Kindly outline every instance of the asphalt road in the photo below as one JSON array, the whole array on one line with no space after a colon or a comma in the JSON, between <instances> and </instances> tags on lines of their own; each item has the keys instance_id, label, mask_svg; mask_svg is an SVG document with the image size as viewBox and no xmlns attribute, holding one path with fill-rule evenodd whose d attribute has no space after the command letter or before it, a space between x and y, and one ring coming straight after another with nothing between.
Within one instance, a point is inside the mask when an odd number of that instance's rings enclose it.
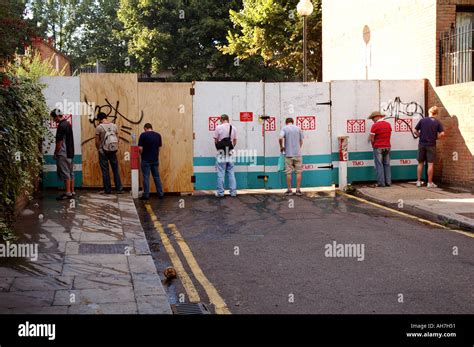
<instances>
[{"instance_id":1,"label":"asphalt road","mask_svg":"<svg viewBox=\"0 0 474 347\"><path fill-rule=\"evenodd\" d=\"M449 314L474 313L474 238L421 223L385 210L342 196L334 196L322 193L309 193L302 197L286 197L274 194L242 195L220 199L213 196L168 196L163 200L150 200L149 204L176 252L199 295L199 299L215 312L211 300L213 287L226 304L229 311L236 314L362 314L379 313L426 314L430 313ZM145 204L136 202L159 271L173 264ZM171 304L183 299L188 302L189 296L179 278L166 285ZM203 286L189 262L189 253L182 250L183 244L187 246L210 284ZM327 255L335 241L336 250L345 246L345 251L333 257ZM182 237L179 243L169 224L174 224Z\"/></svg>"}]
</instances>

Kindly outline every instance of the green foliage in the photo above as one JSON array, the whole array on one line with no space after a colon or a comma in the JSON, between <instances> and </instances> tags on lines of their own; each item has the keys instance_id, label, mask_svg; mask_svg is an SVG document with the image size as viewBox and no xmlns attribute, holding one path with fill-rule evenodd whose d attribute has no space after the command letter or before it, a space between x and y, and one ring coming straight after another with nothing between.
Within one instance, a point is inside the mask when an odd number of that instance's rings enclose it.
<instances>
[{"instance_id":1,"label":"green foliage","mask_svg":"<svg viewBox=\"0 0 474 347\"><path fill-rule=\"evenodd\" d=\"M117 17L117 10L119 6L119 0L28 0L28 5L34 21L38 23L41 34L44 38L52 38L54 46L70 58L73 70L82 66L93 65L99 60L106 68L107 72L121 72L132 71L134 66L133 60L128 64L127 44L117 36L123 30L123 26Z\"/></svg>"},{"instance_id":2,"label":"green foliage","mask_svg":"<svg viewBox=\"0 0 474 347\"><path fill-rule=\"evenodd\" d=\"M44 76L63 76L65 72L66 66L64 66L63 70L58 72L53 66L54 56L47 60L42 60L40 52L35 52L33 56L17 56L14 63L9 63L6 68L18 77L22 77L29 78L34 82L39 82L39 79Z\"/></svg>"},{"instance_id":3,"label":"green foliage","mask_svg":"<svg viewBox=\"0 0 474 347\"><path fill-rule=\"evenodd\" d=\"M221 0L121 0L118 16L125 26L121 36L128 44L129 53L135 58L141 71L156 74L168 70L173 76L170 80L188 81L193 80L245 80L266 79L278 76L279 72L265 67L262 60L257 57L245 62L235 60L235 57L223 55L216 47L225 42L226 33L233 26L228 17L229 9L241 9L241 0L233 0L229 1Z\"/></svg>"},{"instance_id":4,"label":"green foliage","mask_svg":"<svg viewBox=\"0 0 474 347\"><path fill-rule=\"evenodd\" d=\"M23 14L25 10L25 1L21 0L0 0L0 63L7 61L12 57L17 50L23 50L24 46L28 44L31 36L34 30L30 23L26 20L23 19Z\"/></svg>"},{"instance_id":5,"label":"green foliage","mask_svg":"<svg viewBox=\"0 0 474 347\"><path fill-rule=\"evenodd\" d=\"M13 237L11 226L14 219L14 210L17 197L21 194L30 195L34 189L34 184L37 180L43 164L40 149L42 140L47 134L46 122L48 114L44 97L42 93L42 85L28 77L17 77L10 73L0 73L0 121L0 170L1 174L0 179L0 238L9 239Z\"/></svg>"},{"instance_id":6,"label":"green foliage","mask_svg":"<svg viewBox=\"0 0 474 347\"><path fill-rule=\"evenodd\" d=\"M218 47L223 53L235 55L244 60L256 56L263 58L264 62L269 66L288 71L293 75L302 75L303 66L302 62L303 58L302 44L303 36L303 19L297 14L296 7L299 0L244 0L242 10L238 11L230 10L230 17L235 29L229 31L227 37L228 44ZM312 15L308 17L308 65L309 79L321 81L322 76L321 69L322 65L321 44L321 4L319 0L313 1L314 11Z\"/></svg>"}]
</instances>

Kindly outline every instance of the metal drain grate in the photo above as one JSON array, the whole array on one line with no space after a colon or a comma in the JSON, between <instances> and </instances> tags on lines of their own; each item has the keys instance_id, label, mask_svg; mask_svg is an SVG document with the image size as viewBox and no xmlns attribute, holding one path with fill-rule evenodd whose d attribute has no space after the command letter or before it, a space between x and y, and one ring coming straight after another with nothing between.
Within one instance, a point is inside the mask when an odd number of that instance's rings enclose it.
<instances>
[{"instance_id":1,"label":"metal drain grate","mask_svg":"<svg viewBox=\"0 0 474 347\"><path fill-rule=\"evenodd\" d=\"M128 244L100 244L84 243L80 243L79 248L79 254L125 254L127 247L132 247Z\"/></svg>"},{"instance_id":2,"label":"metal drain grate","mask_svg":"<svg viewBox=\"0 0 474 347\"><path fill-rule=\"evenodd\" d=\"M207 314L211 314L211 313L204 304L200 303L179 303L181 304L171 305L171 306L173 313L173 314L184 315L196 315Z\"/></svg>"}]
</instances>

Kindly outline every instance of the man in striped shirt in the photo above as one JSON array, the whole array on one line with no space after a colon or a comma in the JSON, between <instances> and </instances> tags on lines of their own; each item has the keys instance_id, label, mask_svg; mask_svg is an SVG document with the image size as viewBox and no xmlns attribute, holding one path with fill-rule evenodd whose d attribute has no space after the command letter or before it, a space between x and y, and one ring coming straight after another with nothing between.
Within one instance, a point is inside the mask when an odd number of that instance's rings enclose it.
<instances>
[{"instance_id":1,"label":"man in striped shirt","mask_svg":"<svg viewBox=\"0 0 474 347\"><path fill-rule=\"evenodd\" d=\"M374 123L371 128L370 135L370 141L372 144L374 157L374 161L377 178L377 187L387 187L391 185L391 179L390 156L391 144L390 142L392 129L390 124L383 119L384 115L377 111L372 113L369 117Z\"/></svg>"}]
</instances>

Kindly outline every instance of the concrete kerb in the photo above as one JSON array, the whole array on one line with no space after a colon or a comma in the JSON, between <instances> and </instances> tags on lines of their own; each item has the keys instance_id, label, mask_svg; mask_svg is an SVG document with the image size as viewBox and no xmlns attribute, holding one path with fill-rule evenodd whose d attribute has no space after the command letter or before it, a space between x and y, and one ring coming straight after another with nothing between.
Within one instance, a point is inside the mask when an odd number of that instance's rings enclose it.
<instances>
[{"instance_id":1,"label":"concrete kerb","mask_svg":"<svg viewBox=\"0 0 474 347\"><path fill-rule=\"evenodd\" d=\"M403 209L398 208L398 203L394 202L389 202L378 198L371 195L362 193L360 190L356 190L355 195L356 196L381 205L402 212L440 224L446 227L450 226L460 228L466 231L470 232L474 232L474 225L465 222L461 220L456 219L424 209L414 205L405 202Z\"/></svg>"}]
</instances>

